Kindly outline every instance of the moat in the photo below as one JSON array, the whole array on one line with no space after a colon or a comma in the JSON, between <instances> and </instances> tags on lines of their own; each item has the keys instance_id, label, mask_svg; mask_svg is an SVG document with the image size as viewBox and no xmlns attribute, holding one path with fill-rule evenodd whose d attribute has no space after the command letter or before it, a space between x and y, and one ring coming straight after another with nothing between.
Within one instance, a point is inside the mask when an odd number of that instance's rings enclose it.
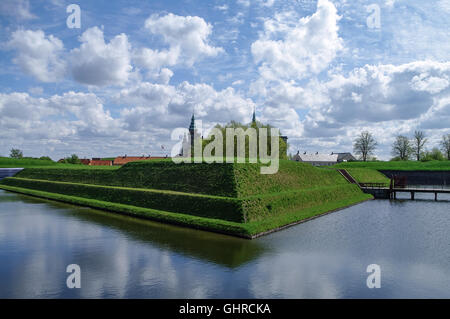
<instances>
[{"instance_id":1,"label":"moat","mask_svg":"<svg viewBox=\"0 0 450 319\"><path fill-rule=\"evenodd\" d=\"M405 200L375 200L366 202L254 240L249 240L119 216L95 210L30 197L0 190L0 298L257 298L450 298L450 196L445 195L436 203L431 195L423 194L417 196L415 201ZM66 285L68 264L78 264L81 270L81 289L69 289ZM381 266L381 288L369 289L366 284L367 274L366 269L371 263Z\"/></svg>"}]
</instances>

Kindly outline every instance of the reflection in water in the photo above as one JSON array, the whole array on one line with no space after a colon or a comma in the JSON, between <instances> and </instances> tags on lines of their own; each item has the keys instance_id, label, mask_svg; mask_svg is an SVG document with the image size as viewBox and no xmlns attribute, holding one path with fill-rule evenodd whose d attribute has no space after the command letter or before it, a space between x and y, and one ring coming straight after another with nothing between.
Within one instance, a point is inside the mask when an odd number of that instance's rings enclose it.
<instances>
[{"instance_id":1,"label":"reflection in water","mask_svg":"<svg viewBox=\"0 0 450 319\"><path fill-rule=\"evenodd\" d=\"M379 200L367 202L252 241L146 221L0 191L0 297L12 298L35 297L56 298L130 297L167 298L270 298L437 297L450 297L450 211L448 202L420 201L395 201ZM366 288L366 266L373 263L380 264L382 272L382 288L374 290ZM82 273L82 288L73 290L66 288L66 266L73 263L80 265Z\"/></svg>"}]
</instances>

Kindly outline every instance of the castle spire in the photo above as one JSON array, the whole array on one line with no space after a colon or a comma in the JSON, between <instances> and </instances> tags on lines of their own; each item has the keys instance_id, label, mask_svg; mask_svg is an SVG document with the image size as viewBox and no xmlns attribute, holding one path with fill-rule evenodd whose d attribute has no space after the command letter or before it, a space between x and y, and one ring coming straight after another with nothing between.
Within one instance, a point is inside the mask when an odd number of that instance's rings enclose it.
<instances>
[{"instance_id":1,"label":"castle spire","mask_svg":"<svg viewBox=\"0 0 450 319\"><path fill-rule=\"evenodd\" d=\"M195 129L195 117L193 112L191 119L191 122L189 128L190 131L194 131Z\"/></svg>"},{"instance_id":2,"label":"castle spire","mask_svg":"<svg viewBox=\"0 0 450 319\"><path fill-rule=\"evenodd\" d=\"M254 107L252 119L252 123L256 123L256 108Z\"/></svg>"}]
</instances>

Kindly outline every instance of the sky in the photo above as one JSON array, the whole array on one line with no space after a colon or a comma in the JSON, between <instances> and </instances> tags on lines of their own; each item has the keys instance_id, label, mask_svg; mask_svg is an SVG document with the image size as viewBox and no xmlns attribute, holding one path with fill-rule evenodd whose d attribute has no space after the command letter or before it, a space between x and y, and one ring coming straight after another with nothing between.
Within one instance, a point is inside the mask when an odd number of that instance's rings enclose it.
<instances>
[{"instance_id":1,"label":"sky","mask_svg":"<svg viewBox=\"0 0 450 319\"><path fill-rule=\"evenodd\" d=\"M397 134L412 137L415 130L423 130L428 138L426 148L438 147L441 137L450 130L450 0L419 1L409 0L240 0L130 1L0 0L0 156L8 156L11 148L20 148L26 156L49 156L56 160L74 153L81 157L106 157L122 155L166 155L177 141L170 138L174 129L189 126L192 113L203 123L203 136L217 123L224 124L231 121L250 122L254 108L258 120L278 127L289 139L289 152L351 152L354 139L363 130L371 131L378 143L376 158L390 159L391 146ZM79 6L79 29L72 9L67 7L73 3Z\"/></svg>"}]
</instances>

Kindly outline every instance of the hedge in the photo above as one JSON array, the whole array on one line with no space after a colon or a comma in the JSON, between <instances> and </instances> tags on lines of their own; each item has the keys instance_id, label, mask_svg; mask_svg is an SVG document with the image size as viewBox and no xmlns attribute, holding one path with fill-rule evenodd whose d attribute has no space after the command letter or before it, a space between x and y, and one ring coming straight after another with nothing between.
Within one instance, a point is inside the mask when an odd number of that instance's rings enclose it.
<instances>
[{"instance_id":1,"label":"hedge","mask_svg":"<svg viewBox=\"0 0 450 319\"><path fill-rule=\"evenodd\" d=\"M138 189L82 184L77 183L59 182L18 178L14 177L2 179L1 183L5 185L38 190L66 195L117 203L166 211L218 219L237 222L245 222L243 214L241 201L237 199L214 196L181 193L169 191Z\"/></svg>"},{"instance_id":2,"label":"hedge","mask_svg":"<svg viewBox=\"0 0 450 319\"><path fill-rule=\"evenodd\" d=\"M179 191L188 193L192 193L241 198L254 195L266 194L337 185L344 185L348 182L335 170L317 168L305 163L284 160L280 160L278 173L265 175L260 173L261 164L215 163L211 164L203 163L185 163L177 164L167 161L135 162L129 163L116 170L95 169L35 168L26 168L15 176L23 178L99 185Z\"/></svg>"},{"instance_id":3,"label":"hedge","mask_svg":"<svg viewBox=\"0 0 450 319\"><path fill-rule=\"evenodd\" d=\"M204 195L187 194L167 191L135 189L62 182L55 182L17 178L5 178L1 183L6 185L39 190L67 195L118 203L166 211L244 223L261 220L270 217L301 210L330 202L347 199L361 193L357 186L351 184L331 186L262 195L250 196L238 199Z\"/></svg>"},{"instance_id":4,"label":"hedge","mask_svg":"<svg viewBox=\"0 0 450 319\"><path fill-rule=\"evenodd\" d=\"M95 208L147 219L189 227L217 232L251 239L266 234L284 227L306 221L317 217L361 202L372 198L369 194L359 193L349 198L327 203L291 213L273 216L263 220L244 224L220 220L168 212L145 208L78 197L58 194L0 184L0 188L11 191L53 200Z\"/></svg>"},{"instance_id":5,"label":"hedge","mask_svg":"<svg viewBox=\"0 0 450 319\"><path fill-rule=\"evenodd\" d=\"M83 169L47 168L26 168L17 174L16 177L44 180L123 187L167 190L231 197L236 197L236 191L235 182L232 164L218 163L211 164L203 163L194 164L186 163L176 164L171 161L167 161L135 162L129 163L116 170L94 169L87 168Z\"/></svg>"}]
</instances>

